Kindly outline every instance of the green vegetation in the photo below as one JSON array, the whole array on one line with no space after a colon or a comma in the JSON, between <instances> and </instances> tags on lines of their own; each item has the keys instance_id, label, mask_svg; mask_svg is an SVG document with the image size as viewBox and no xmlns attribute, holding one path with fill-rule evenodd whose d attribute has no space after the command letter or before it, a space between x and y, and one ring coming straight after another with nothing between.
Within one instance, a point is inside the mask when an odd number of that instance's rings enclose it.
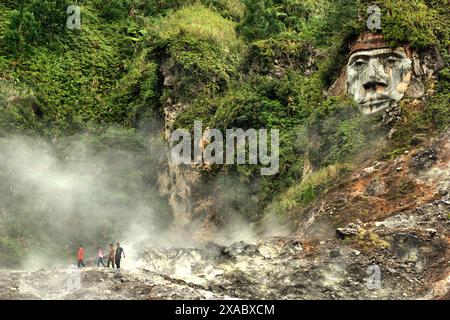
<instances>
[{"instance_id":1,"label":"green vegetation","mask_svg":"<svg viewBox=\"0 0 450 320\"><path fill-rule=\"evenodd\" d=\"M449 40L448 22L449 17L444 15L438 11L449 6L445 1L411 1L403 0L399 1L387 0L380 3L384 10L384 24L383 33L387 40L394 46L404 43L408 43L415 48L425 48L431 45L438 45L440 39L447 41Z\"/></svg>"},{"instance_id":2,"label":"green vegetation","mask_svg":"<svg viewBox=\"0 0 450 320\"><path fill-rule=\"evenodd\" d=\"M294 213L293 209L297 208L300 206L305 206L314 201L319 193L325 190L325 188L331 186L332 182L337 181L338 176L346 172L345 171L349 169L341 165L332 165L322 168L317 171L312 171L306 174L301 181L301 182L289 188L267 208L267 213L274 215L288 215Z\"/></svg>"},{"instance_id":3,"label":"green vegetation","mask_svg":"<svg viewBox=\"0 0 450 320\"><path fill-rule=\"evenodd\" d=\"M369 251L369 250L379 248L389 248L390 244L388 241L384 240L377 234L375 232L366 230L360 227L357 235L350 237L345 238L343 241L346 243L356 245L360 247L361 249Z\"/></svg>"},{"instance_id":4,"label":"green vegetation","mask_svg":"<svg viewBox=\"0 0 450 320\"><path fill-rule=\"evenodd\" d=\"M66 10L70 3L68 0L44 1L34 0L26 0L9 4L8 0L7 5L14 9L9 12L9 23L3 39L6 46L11 52L19 53L30 50L32 45L42 44L51 41L57 41L59 37L62 37L66 30L65 26L67 18Z\"/></svg>"}]
</instances>

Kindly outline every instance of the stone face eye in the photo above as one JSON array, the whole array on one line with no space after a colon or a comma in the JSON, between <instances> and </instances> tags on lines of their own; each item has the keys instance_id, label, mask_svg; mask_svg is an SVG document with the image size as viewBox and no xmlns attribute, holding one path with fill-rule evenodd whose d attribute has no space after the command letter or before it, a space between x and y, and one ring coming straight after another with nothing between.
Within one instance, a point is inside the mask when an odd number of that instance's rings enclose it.
<instances>
[{"instance_id":1,"label":"stone face eye","mask_svg":"<svg viewBox=\"0 0 450 320\"><path fill-rule=\"evenodd\" d=\"M359 70L363 68L367 65L367 62L366 61L362 59L359 59L355 61L350 65L355 69L358 69Z\"/></svg>"},{"instance_id":2,"label":"stone face eye","mask_svg":"<svg viewBox=\"0 0 450 320\"><path fill-rule=\"evenodd\" d=\"M398 58L393 56L390 56L385 59L385 66L389 66L394 67L396 65L399 60Z\"/></svg>"}]
</instances>

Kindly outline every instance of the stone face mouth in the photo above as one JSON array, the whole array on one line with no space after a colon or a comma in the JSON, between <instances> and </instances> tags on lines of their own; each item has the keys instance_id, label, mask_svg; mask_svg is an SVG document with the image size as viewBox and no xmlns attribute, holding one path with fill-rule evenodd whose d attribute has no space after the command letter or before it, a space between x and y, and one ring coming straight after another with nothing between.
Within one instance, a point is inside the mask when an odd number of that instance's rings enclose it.
<instances>
[{"instance_id":1,"label":"stone face mouth","mask_svg":"<svg viewBox=\"0 0 450 320\"><path fill-rule=\"evenodd\" d=\"M373 106L385 103L391 101L391 99L389 98L378 98L380 99L363 100L360 104L360 106L369 107L369 106Z\"/></svg>"},{"instance_id":2,"label":"stone face mouth","mask_svg":"<svg viewBox=\"0 0 450 320\"><path fill-rule=\"evenodd\" d=\"M390 103L391 103L392 99L386 98L381 98L383 99L378 99L374 100L366 101L359 104L360 109L363 114L371 114L376 113L389 107Z\"/></svg>"}]
</instances>

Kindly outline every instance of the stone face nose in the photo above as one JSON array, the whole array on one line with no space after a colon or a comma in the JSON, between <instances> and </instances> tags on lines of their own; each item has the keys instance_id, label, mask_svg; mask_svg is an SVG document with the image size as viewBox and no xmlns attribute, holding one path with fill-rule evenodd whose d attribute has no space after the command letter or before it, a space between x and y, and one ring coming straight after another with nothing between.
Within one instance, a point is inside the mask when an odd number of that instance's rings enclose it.
<instances>
[{"instance_id":1,"label":"stone face nose","mask_svg":"<svg viewBox=\"0 0 450 320\"><path fill-rule=\"evenodd\" d=\"M385 72L383 64L377 59L370 59L366 71L366 75L364 80L363 85L366 90L370 90L371 89L375 90L377 87L382 86L386 87L388 84L388 76Z\"/></svg>"}]
</instances>

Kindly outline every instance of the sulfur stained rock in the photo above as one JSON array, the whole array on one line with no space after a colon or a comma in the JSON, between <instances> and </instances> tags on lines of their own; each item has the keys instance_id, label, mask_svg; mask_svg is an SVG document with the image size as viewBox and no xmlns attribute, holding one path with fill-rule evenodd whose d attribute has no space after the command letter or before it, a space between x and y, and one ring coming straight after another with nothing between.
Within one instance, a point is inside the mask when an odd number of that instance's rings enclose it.
<instances>
[{"instance_id":1,"label":"sulfur stained rock","mask_svg":"<svg viewBox=\"0 0 450 320\"><path fill-rule=\"evenodd\" d=\"M379 196L383 195L387 193L387 188L385 182L382 180L377 178L373 180L366 186L365 193L370 196Z\"/></svg>"}]
</instances>

